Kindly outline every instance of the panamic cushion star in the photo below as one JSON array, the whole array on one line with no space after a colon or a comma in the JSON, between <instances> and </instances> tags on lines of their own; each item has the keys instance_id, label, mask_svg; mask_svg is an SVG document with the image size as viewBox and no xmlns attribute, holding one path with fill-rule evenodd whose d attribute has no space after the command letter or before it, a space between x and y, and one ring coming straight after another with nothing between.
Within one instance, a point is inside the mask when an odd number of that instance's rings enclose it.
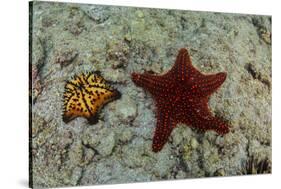
<instances>
[{"instance_id":1,"label":"panamic cushion star","mask_svg":"<svg viewBox=\"0 0 281 189\"><path fill-rule=\"evenodd\" d=\"M183 123L202 131L213 130L222 135L230 132L227 123L217 117L214 117L208 107L208 102L210 95L216 91L222 84L225 80L227 75L225 72L214 74L205 75L200 72L193 66L187 50L186 48L180 49L173 67L166 74L158 76L147 73L142 74L132 73L132 79L135 84L150 92L156 102L157 118L157 124L153 139L152 148L155 153L161 150L167 141L174 127L176 127L177 123Z\"/></svg>"},{"instance_id":2,"label":"panamic cushion star","mask_svg":"<svg viewBox=\"0 0 281 189\"><path fill-rule=\"evenodd\" d=\"M66 123L77 117L85 117L90 124L94 124L99 120L97 114L99 111L105 104L118 98L121 96L119 92L108 84L106 82L99 74L98 72L95 73L91 73L76 75L70 80L66 82L64 96L64 102L63 121Z\"/></svg>"}]
</instances>

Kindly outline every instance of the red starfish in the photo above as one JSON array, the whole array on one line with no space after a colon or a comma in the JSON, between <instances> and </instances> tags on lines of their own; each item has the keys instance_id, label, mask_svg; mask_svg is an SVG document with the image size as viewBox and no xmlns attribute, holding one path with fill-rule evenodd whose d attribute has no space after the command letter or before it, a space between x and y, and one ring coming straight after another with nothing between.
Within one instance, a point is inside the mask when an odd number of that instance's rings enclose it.
<instances>
[{"instance_id":1,"label":"red starfish","mask_svg":"<svg viewBox=\"0 0 281 189\"><path fill-rule=\"evenodd\" d=\"M153 139L152 148L154 152L160 151L163 147L171 133L178 123L184 123L202 131L213 130L222 135L228 133L229 129L227 124L218 118L212 115L208 107L209 96L217 90L225 80L227 74L223 72L215 74L205 75L199 72L192 64L187 49L180 49L175 63L171 70L165 74L160 76L153 75L146 73L142 74L132 73L132 80L139 86L150 92L156 102L157 112L157 124Z\"/></svg>"}]
</instances>

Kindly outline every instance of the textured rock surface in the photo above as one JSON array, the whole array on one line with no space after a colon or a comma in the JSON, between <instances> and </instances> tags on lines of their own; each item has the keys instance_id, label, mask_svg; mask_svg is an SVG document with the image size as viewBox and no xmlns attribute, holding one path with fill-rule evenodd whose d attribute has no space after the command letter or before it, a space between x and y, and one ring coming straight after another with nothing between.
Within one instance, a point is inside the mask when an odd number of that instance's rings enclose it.
<instances>
[{"instance_id":1,"label":"textured rock surface","mask_svg":"<svg viewBox=\"0 0 281 189\"><path fill-rule=\"evenodd\" d=\"M261 160L268 159L271 163L271 17L264 16L197 12L88 5L35 2L33 7L32 64L33 91L38 90L32 93L33 104L32 109L32 139L33 179L35 187L45 187L101 184L188 178L214 176L236 175L245 171L245 164L252 157L257 157ZM170 69L174 62L178 49L184 47L188 48L194 65L203 72L212 73L223 71L228 73L227 79L220 89L210 98L209 105L214 114L225 119L231 127L230 132L224 136L219 136L214 132L199 133L183 124L174 129L171 136L161 152L153 153L151 149L151 143L156 122L154 105L150 95L133 84L130 78L132 72L152 71L161 74ZM62 120L62 98L65 81L76 73L99 70L106 80L111 80L113 84L122 94L122 98L105 106L100 113L98 123L90 126L84 118L77 118L66 125Z\"/></svg>"}]
</instances>

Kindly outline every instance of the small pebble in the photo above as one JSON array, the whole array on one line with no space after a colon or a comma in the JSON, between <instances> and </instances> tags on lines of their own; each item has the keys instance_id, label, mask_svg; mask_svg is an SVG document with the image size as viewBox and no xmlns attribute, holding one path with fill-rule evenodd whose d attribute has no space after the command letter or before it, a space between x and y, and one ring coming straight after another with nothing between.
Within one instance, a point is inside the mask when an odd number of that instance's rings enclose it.
<instances>
[{"instance_id":1,"label":"small pebble","mask_svg":"<svg viewBox=\"0 0 281 189\"><path fill-rule=\"evenodd\" d=\"M196 139L194 138L192 138L191 141L191 145L192 149L196 149L198 147L198 143Z\"/></svg>"},{"instance_id":2,"label":"small pebble","mask_svg":"<svg viewBox=\"0 0 281 189\"><path fill-rule=\"evenodd\" d=\"M103 156L107 156L111 154L114 147L116 143L115 142L115 136L114 132L110 132L112 133L108 133L110 134L106 136L101 139L100 143L96 148L97 152Z\"/></svg>"}]
</instances>

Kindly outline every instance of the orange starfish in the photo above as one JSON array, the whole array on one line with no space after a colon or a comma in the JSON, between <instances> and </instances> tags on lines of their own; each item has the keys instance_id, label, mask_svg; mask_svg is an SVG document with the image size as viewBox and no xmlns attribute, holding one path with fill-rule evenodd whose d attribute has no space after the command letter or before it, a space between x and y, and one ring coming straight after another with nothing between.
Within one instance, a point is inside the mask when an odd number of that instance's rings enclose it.
<instances>
[{"instance_id":1,"label":"orange starfish","mask_svg":"<svg viewBox=\"0 0 281 189\"><path fill-rule=\"evenodd\" d=\"M66 83L65 87L64 100L64 104L63 121L66 123L77 117L86 117L90 124L94 124L98 121L97 116L98 111L107 103L121 97L119 92L108 85L104 79L97 73L96 74L92 73L83 74L76 76L71 80Z\"/></svg>"},{"instance_id":2,"label":"orange starfish","mask_svg":"<svg viewBox=\"0 0 281 189\"><path fill-rule=\"evenodd\" d=\"M207 75L201 73L193 66L190 58L187 49L180 49L175 63L171 70L164 75L158 76L146 73L142 74L132 73L132 80L139 86L150 92L156 102L157 114L157 122L156 129L154 134L152 148L155 153L161 150L167 141L174 127L176 127L177 123L184 123L202 131L213 130L222 135L229 132L229 127L224 121L212 115L208 107L209 96L217 90L225 80L227 75L225 72L215 74Z\"/></svg>"}]
</instances>

